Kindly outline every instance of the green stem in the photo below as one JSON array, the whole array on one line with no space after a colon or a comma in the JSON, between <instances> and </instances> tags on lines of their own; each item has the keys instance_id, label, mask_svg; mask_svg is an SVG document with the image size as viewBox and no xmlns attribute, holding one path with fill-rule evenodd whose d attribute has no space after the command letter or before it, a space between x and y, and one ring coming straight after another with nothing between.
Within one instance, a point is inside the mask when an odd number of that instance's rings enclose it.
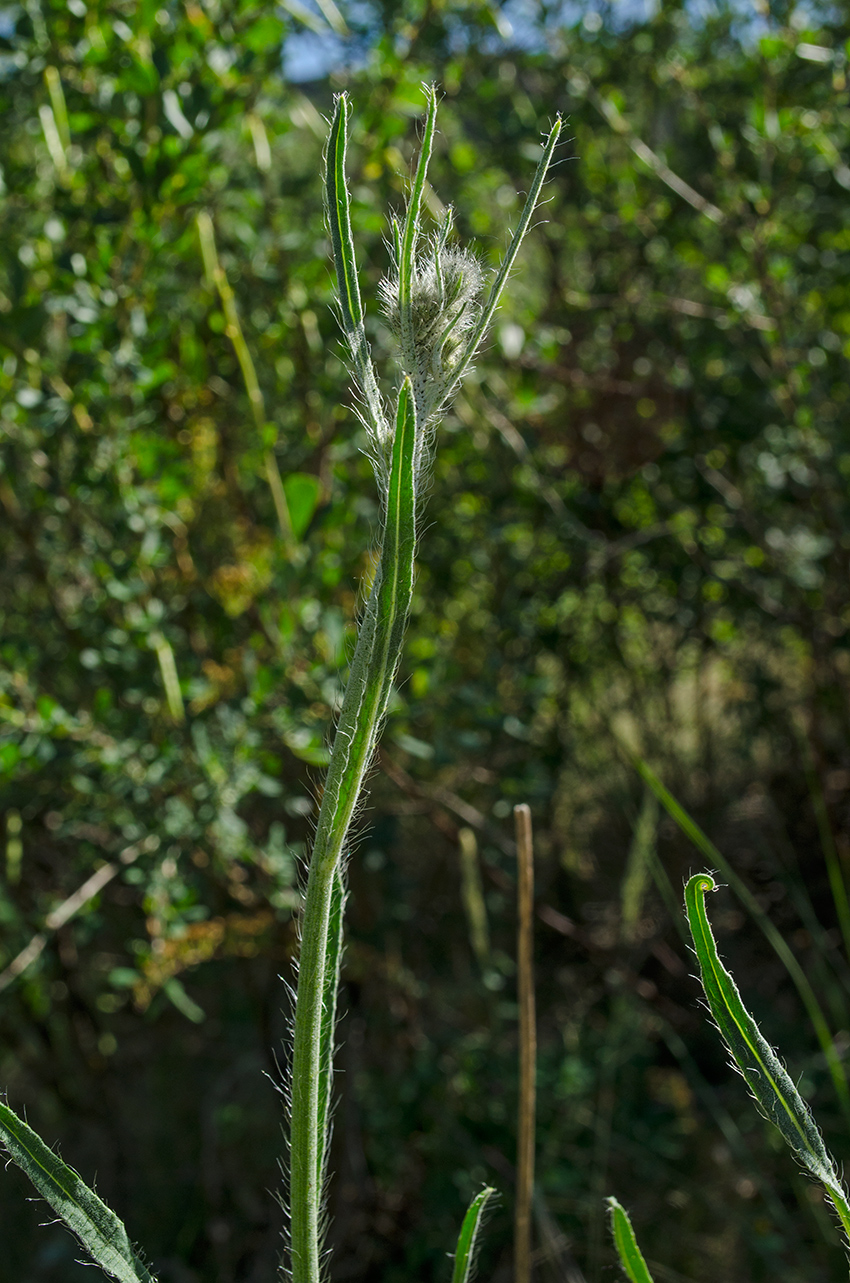
<instances>
[{"instance_id":1,"label":"green stem","mask_svg":"<svg viewBox=\"0 0 850 1283\"><path fill-rule=\"evenodd\" d=\"M351 820L372 757L401 649L412 594L415 523L413 464L416 424L412 388L407 378L400 391L387 495L384 534L380 562L358 638L329 765L309 871L303 918L292 1064L290 1207L292 1283L318 1283L321 1239L321 1177L326 1101L320 1101L322 1081L326 1082L328 1046L325 1015L329 933L334 889Z\"/></svg>"}]
</instances>

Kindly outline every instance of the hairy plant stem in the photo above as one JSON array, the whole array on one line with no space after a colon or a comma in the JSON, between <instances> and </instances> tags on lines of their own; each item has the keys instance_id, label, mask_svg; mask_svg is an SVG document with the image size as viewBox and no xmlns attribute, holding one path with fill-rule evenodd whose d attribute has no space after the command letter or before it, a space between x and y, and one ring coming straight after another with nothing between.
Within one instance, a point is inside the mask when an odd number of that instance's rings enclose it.
<instances>
[{"instance_id":1,"label":"hairy plant stem","mask_svg":"<svg viewBox=\"0 0 850 1283\"><path fill-rule=\"evenodd\" d=\"M318 820L304 906L292 1059L290 1204L292 1272L293 1283L317 1283L320 1268L321 1200L324 1160L324 1104L320 1085L329 1079L329 1065L321 1063L332 1055L333 1038L325 1035L327 954L334 885L343 857L345 841L365 777L369 768L401 649L412 590L415 539L414 450L416 427L413 393L408 379L400 391L389 479L381 557L358 638L333 747Z\"/></svg>"},{"instance_id":2,"label":"hairy plant stem","mask_svg":"<svg viewBox=\"0 0 850 1283\"><path fill-rule=\"evenodd\" d=\"M412 594L417 482L428 459L428 408L445 405L449 387L421 354L431 352L435 320L423 298L428 286L417 265L421 204L435 131L437 101L434 87L426 89L427 122L403 227L395 230L403 378L393 431L387 421L367 341L356 270L345 169L349 104L344 94L337 97L326 157L325 193L337 276L340 319L350 353L352 373L361 397L372 459L384 504L383 538L380 561L358 637L327 774L308 877L304 907L291 1070L290 1165L289 1195L291 1272L293 1283L319 1283L323 1221L322 1205L331 1093L335 999L342 939L343 871L347 835L373 755L399 657ZM561 126L559 119L550 133L520 224L485 307L491 317L539 196ZM471 1268L475 1237L486 1199L481 1195L470 1210L457 1269L465 1280ZM465 345L462 369L468 368L476 346ZM442 324L454 321L441 294ZM456 388L462 371L453 366L449 381ZM476 332L479 343L485 327L479 324Z\"/></svg>"}]
</instances>

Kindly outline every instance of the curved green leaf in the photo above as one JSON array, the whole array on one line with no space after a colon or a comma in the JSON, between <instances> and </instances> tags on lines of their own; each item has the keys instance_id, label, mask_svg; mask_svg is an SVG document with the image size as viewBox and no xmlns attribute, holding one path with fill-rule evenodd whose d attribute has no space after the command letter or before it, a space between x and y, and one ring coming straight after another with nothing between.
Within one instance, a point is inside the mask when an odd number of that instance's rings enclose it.
<instances>
[{"instance_id":1,"label":"curved green leaf","mask_svg":"<svg viewBox=\"0 0 850 1283\"><path fill-rule=\"evenodd\" d=\"M799 994L811 1021L830 1072L838 1098L846 1119L850 1120L850 1086L844 1066L838 1053L825 1015L805 972L780 932L761 908L752 893L722 854L643 760L636 757L634 761L637 770L669 815L712 865L720 871L783 963Z\"/></svg>"},{"instance_id":2,"label":"curved green leaf","mask_svg":"<svg viewBox=\"0 0 850 1283\"><path fill-rule=\"evenodd\" d=\"M40 1194L74 1233L95 1263L120 1283L157 1283L134 1251L123 1223L82 1180L36 1133L5 1104L0 1103L0 1143L10 1157L26 1174Z\"/></svg>"},{"instance_id":3,"label":"curved green leaf","mask_svg":"<svg viewBox=\"0 0 850 1283\"><path fill-rule=\"evenodd\" d=\"M733 977L720 960L705 905L705 893L718 889L710 874L702 873L690 877L685 889L685 908L700 969L702 983L712 1015L736 1065L764 1114L779 1130L797 1158L824 1187L835 1207L845 1232L850 1233L850 1200L835 1165L828 1153L814 1117L773 1049L763 1037L755 1021L744 1005Z\"/></svg>"}]
</instances>

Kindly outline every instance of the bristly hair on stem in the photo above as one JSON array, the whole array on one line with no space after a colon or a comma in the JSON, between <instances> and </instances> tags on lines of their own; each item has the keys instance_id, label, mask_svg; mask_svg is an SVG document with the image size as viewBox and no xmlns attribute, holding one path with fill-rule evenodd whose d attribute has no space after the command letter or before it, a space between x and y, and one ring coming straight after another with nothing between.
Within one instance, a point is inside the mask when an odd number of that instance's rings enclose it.
<instances>
[{"instance_id":1,"label":"bristly hair on stem","mask_svg":"<svg viewBox=\"0 0 850 1283\"><path fill-rule=\"evenodd\" d=\"M289 1256L293 1283L319 1283L323 1268L323 1202L330 1113L336 993L341 952L344 889L340 871L347 856L350 829L374 755L399 661L412 596L419 482L439 414L475 355L533 214L561 127L559 119L550 133L517 230L485 303L482 268L472 253L446 244L452 227L450 214L422 248L420 214L436 127L437 93L429 86L423 139L403 223L393 225L394 274L381 288L381 302L400 343L402 375L394 416L387 415L367 340L356 266L345 165L350 106L344 93L337 98L326 153L326 208L336 267L339 314L382 501L382 538L378 567L360 627L327 772L310 860L302 920L290 1077ZM480 1216L490 1191L484 1191L466 1218L457 1270L468 1280Z\"/></svg>"}]
</instances>

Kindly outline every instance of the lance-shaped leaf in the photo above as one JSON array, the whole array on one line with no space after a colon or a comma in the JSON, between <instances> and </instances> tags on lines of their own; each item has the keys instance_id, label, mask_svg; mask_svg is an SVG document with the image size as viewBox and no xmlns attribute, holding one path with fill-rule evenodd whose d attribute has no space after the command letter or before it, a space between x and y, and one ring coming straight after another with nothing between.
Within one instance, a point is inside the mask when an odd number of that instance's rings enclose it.
<instances>
[{"instance_id":1,"label":"lance-shaped leaf","mask_svg":"<svg viewBox=\"0 0 850 1283\"><path fill-rule=\"evenodd\" d=\"M82 1180L34 1131L5 1104L0 1103L0 1143L14 1162L24 1171L40 1194L74 1233L95 1263L120 1283L157 1283L133 1250L123 1223Z\"/></svg>"},{"instance_id":2,"label":"lance-shaped leaf","mask_svg":"<svg viewBox=\"0 0 850 1283\"><path fill-rule=\"evenodd\" d=\"M466 1212L459 1236L455 1253L452 1283L468 1283L473 1275L477 1250L479 1233L487 1204L496 1191L491 1187L484 1187L475 1197Z\"/></svg>"},{"instance_id":3,"label":"lance-shaped leaf","mask_svg":"<svg viewBox=\"0 0 850 1283\"><path fill-rule=\"evenodd\" d=\"M616 1249L623 1269L631 1283L654 1283L639 1246L628 1214L615 1197L609 1197L607 1201L610 1215L610 1226Z\"/></svg>"},{"instance_id":4,"label":"lance-shaped leaf","mask_svg":"<svg viewBox=\"0 0 850 1283\"><path fill-rule=\"evenodd\" d=\"M415 269L415 261L421 205L432 150L436 125L437 99L435 88L432 86L426 89L427 99L427 117L415 175L407 204L405 221L401 233L398 262L399 278L399 306L401 326L401 341L403 351L413 350L414 344L411 309L411 298Z\"/></svg>"},{"instance_id":5,"label":"lance-shaped leaf","mask_svg":"<svg viewBox=\"0 0 850 1283\"><path fill-rule=\"evenodd\" d=\"M498 305L525 236L538 203L562 128L562 120L558 116L548 136L517 227L512 237L506 254L493 283L477 324L466 344L464 351L453 370L451 379L445 390L444 396L447 400L453 393L474 358Z\"/></svg>"},{"instance_id":6,"label":"lance-shaped leaf","mask_svg":"<svg viewBox=\"0 0 850 1283\"><path fill-rule=\"evenodd\" d=\"M352 358L354 374L365 402L370 426L382 446L388 438L388 426L366 336L350 219L350 202L345 169L350 106L346 94L337 96L327 150L326 179L327 218L330 230L338 285L338 301L341 323Z\"/></svg>"},{"instance_id":7,"label":"lance-shaped leaf","mask_svg":"<svg viewBox=\"0 0 850 1283\"><path fill-rule=\"evenodd\" d=\"M796 1157L824 1187L837 1212L845 1232L850 1234L850 1204L847 1193L812 1114L775 1052L762 1035L754 1019L745 1007L733 977L720 960L705 904L705 893L718 889L711 875L704 873L691 876L685 889L685 907L699 965L702 983L712 1015L738 1069L744 1078L763 1113L780 1131Z\"/></svg>"}]
</instances>

